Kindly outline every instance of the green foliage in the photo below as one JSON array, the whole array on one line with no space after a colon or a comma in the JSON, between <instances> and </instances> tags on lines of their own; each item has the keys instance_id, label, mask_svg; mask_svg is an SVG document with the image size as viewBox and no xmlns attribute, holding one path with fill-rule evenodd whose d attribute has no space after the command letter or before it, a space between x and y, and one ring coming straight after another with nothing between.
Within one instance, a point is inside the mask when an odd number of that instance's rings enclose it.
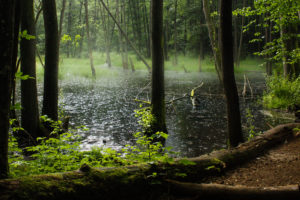
<instances>
[{"instance_id":1,"label":"green foliage","mask_svg":"<svg viewBox=\"0 0 300 200\"><path fill-rule=\"evenodd\" d=\"M135 116L136 118L140 118L139 119L138 123L142 126L144 131L147 132L151 127L152 122L155 120L154 116L153 116L151 111L151 107L143 107L142 103L141 105L140 103L140 109L133 111L136 113Z\"/></svg>"},{"instance_id":2,"label":"green foliage","mask_svg":"<svg viewBox=\"0 0 300 200\"><path fill-rule=\"evenodd\" d=\"M54 121L42 115L41 121L50 125L53 129L50 135L50 138L38 138L36 146L27 147L25 151L31 154L30 159L25 160L22 154L22 150L18 148L17 142L14 136L11 133L9 143L9 161L11 168L11 177L22 176L32 174L39 174L70 171L78 169L81 165L86 164L92 167L100 167L123 166L136 163L151 162L173 162L173 158L169 155L173 155L176 153L171 151L171 147L164 147L160 142L156 142L161 138L167 139L168 135L162 132L158 132L149 137L139 132L133 135L136 139L136 145L126 145L120 152L110 148L103 148L95 147L88 151L82 151L80 147L80 138L79 131L86 131L85 126L78 127L66 133L61 133L61 121ZM11 119L11 124L14 122Z\"/></svg>"},{"instance_id":3,"label":"green foliage","mask_svg":"<svg viewBox=\"0 0 300 200\"><path fill-rule=\"evenodd\" d=\"M272 24L272 35L279 34L283 27L295 27L299 26L299 22L298 12L300 9L300 1L294 0L256 0L252 9L249 7L242 9L237 9L233 14L239 15L243 15L247 17L252 16L263 16L263 22L259 23L255 19L251 21L244 27L244 31L248 31L250 26L255 25L259 28L268 28L268 24ZM273 61L278 61L282 60L284 55L289 58L287 61L288 63L292 64L299 61L300 59L299 47L296 47L290 51L288 51L284 48L284 41L294 38L296 43L299 39L299 34L295 33L287 33L280 37L273 37L271 42L266 43L263 50L254 54L265 57L270 57ZM262 42L266 39L264 35L256 32L254 35L255 38L249 42Z\"/></svg>"},{"instance_id":4,"label":"green foliage","mask_svg":"<svg viewBox=\"0 0 300 200\"><path fill-rule=\"evenodd\" d=\"M295 105L300 105L300 77L299 77L295 79L288 79L278 75L274 75L276 76L268 77L266 83L267 85L267 89L263 96L263 104L266 108L275 109L293 109Z\"/></svg>"},{"instance_id":5,"label":"green foliage","mask_svg":"<svg viewBox=\"0 0 300 200\"><path fill-rule=\"evenodd\" d=\"M246 124L248 135L248 140L250 140L257 136L261 134L261 132L257 133L259 132L255 132L254 120L254 116L249 108L247 108L246 111Z\"/></svg>"},{"instance_id":6,"label":"green foliage","mask_svg":"<svg viewBox=\"0 0 300 200\"><path fill-rule=\"evenodd\" d=\"M30 75L24 75L23 72L16 72L15 74L15 78L17 79L24 80L33 79L35 78L28 76Z\"/></svg>"},{"instance_id":7,"label":"green foliage","mask_svg":"<svg viewBox=\"0 0 300 200\"><path fill-rule=\"evenodd\" d=\"M216 158L215 158L210 161L213 163L212 165L207 167L206 170L218 170L216 171L221 172L221 168L222 169L226 168L226 163Z\"/></svg>"},{"instance_id":8,"label":"green foliage","mask_svg":"<svg viewBox=\"0 0 300 200\"><path fill-rule=\"evenodd\" d=\"M72 41L72 39L70 35L64 34L61 39L61 42L63 43L67 43L71 41Z\"/></svg>"},{"instance_id":9,"label":"green foliage","mask_svg":"<svg viewBox=\"0 0 300 200\"><path fill-rule=\"evenodd\" d=\"M21 40L23 38L27 40L32 40L36 38L35 36L28 34L28 32L29 31L25 30L24 31L19 33L19 40Z\"/></svg>"}]
</instances>

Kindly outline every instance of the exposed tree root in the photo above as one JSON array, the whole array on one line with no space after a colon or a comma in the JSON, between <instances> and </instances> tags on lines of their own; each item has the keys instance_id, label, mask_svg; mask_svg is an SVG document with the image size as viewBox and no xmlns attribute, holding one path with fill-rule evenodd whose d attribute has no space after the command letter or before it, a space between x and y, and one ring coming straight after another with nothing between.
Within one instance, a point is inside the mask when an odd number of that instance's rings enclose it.
<instances>
[{"instance_id":1,"label":"exposed tree root","mask_svg":"<svg viewBox=\"0 0 300 200\"><path fill-rule=\"evenodd\" d=\"M285 199L292 200L300 200L300 191L298 185L283 186L273 187L250 187L238 185L237 186L233 186L218 184L206 184L184 183L180 182L171 180L166 180L171 186L171 193L172 191L176 194L186 196L195 197L192 199L203 199L216 200L214 199L223 200L281 200Z\"/></svg>"}]
</instances>

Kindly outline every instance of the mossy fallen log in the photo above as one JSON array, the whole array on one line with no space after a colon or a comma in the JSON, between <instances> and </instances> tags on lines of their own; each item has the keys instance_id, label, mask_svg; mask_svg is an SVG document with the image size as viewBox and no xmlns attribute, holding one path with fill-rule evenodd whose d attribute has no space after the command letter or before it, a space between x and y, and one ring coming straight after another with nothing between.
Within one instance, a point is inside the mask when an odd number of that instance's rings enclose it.
<instances>
[{"instance_id":1,"label":"mossy fallen log","mask_svg":"<svg viewBox=\"0 0 300 200\"><path fill-rule=\"evenodd\" d=\"M294 123L292 124L280 125L249 141L240 145L234 149L217 151L194 158L184 159L179 159L171 163L145 164L141 165L115 168L108 168L94 169L86 165L82 166L81 170L63 173L32 176L23 177L16 179L0 180L0 199L3 200L19 199L24 200L35 200L39 199L48 200L71 199L73 200L80 199L157 199L167 193L169 185L165 184L164 180L169 179L192 182L194 181L201 182L201 179L211 175L217 175L231 168L235 167L256 157L262 154L271 148L283 142L290 137L293 137L294 133L293 129L300 126L300 124Z\"/></svg>"},{"instance_id":2,"label":"mossy fallen log","mask_svg":"<svg viewBox=\"0 0 300 200\"><path fill-rule=\"evenodd\" d=\"M239 185L233 186L218 184L206 184L184 183L180 182L171 180L166 181L171 185L170 190L174 196L180 196L189 197L194 200L200 200L204 199L215 200L281 200L285 199L292 200L300 200L300 194L299 185L294 185L271 187L250 187Z\"/></svg>"}]
</instances>

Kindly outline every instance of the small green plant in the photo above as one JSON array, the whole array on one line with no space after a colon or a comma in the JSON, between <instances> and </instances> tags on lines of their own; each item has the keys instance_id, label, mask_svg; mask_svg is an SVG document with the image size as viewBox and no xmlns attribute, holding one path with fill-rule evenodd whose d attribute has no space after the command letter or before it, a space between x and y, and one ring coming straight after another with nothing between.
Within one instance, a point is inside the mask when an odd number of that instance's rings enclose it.
<instances>
[{"instance_id":1,"label":"small green plant","mask_svg":"<svg viewBox=\"0 0 300 200\"><path fill-rule=\"evenodd\" d=\"M151 129L151 125L155 119L153 115L152 116L151 108L150 106L144 107L142 106L144 105L140 104L140 109L133 111L136 113L135 116L135 117L139 119L138 122L142 127L144 132L149 132L149 129Z\"/></svg>"},{"instance_id":2,"label":"small green plant","mask_svg":"<svg viewBox=\"0 0 300 200\"><path fill-rule=\"evenodd\" d=\"M216 171L221 172L222 169L226 168L226 163L216 158L215 158L211 160L212 164L212 165L209 166L205 169L209 171L210 170L218 170Z\"/></svg>"},{"instance_id":3,"label":"small green plant","mask_svg":"<svg viewBox=\"0 0 300 200\"><path fill-rule=\"evenodd\" d=\"M250 140L259 135L261 134L256 132L255 133L254 118L254 117L250 109L248 107L246 110L246 124L248 135L248 140Z\"/></svg>"}]
</instances>

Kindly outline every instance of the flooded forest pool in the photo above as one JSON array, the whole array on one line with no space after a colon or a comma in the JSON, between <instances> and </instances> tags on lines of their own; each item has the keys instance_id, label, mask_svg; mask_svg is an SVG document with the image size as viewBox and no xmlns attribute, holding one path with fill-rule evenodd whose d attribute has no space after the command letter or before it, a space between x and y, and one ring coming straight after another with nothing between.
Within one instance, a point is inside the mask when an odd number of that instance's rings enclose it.
<instances>
[{"instance_id":1,"label":"flooded forest pool","mask_svg":"<svg viewBox=\"0 0 300 200\"><path fill-rule=\"evenodd\" d=\"M89 79L73 77L60 81L61 95L61 100L65 114L71 117L70 120L71 125L85 125L90 129L83 134L82 149L89 149L93 146L104 147L110 147L116 149L120 148L127 144L132 144L134 141L133 133L141 131L141 127L138 123L134 110L139 108L140 103L133 99L150 100L150 78L147 72L138 71L134 73L128 72L121 72L122 75L100 78L94 82ZM166 114L166 118L169 137L167 140L167 146L172 146L174 151L179 151L181 156L196 156L217 149L226 148L226 105L222 90L219 81L214 73L191 73L171 72L167 71L165 75L165 84L166 102L183 96L186 94L190 94L191 90L203 82L203 86L195 91L197 99L197 105L193 106L190 98L184 98L176 101L172 104L167 104ZM277 123L273 119L267 116L262 113L262 107L258 102L265 86L265 78L263 74L259 73L249 73L247 75L250 81L254 96L252 100L248 94L246 99L240 98L240 103L244 133L247 138L247 112L253 115L255 131L262 131L269 128L267 124ZM243 74L237 76L237 80L239 95L242 92L244 83ZM250 92L249 87L246 92Z\"/></svg>"}]
</instances>

